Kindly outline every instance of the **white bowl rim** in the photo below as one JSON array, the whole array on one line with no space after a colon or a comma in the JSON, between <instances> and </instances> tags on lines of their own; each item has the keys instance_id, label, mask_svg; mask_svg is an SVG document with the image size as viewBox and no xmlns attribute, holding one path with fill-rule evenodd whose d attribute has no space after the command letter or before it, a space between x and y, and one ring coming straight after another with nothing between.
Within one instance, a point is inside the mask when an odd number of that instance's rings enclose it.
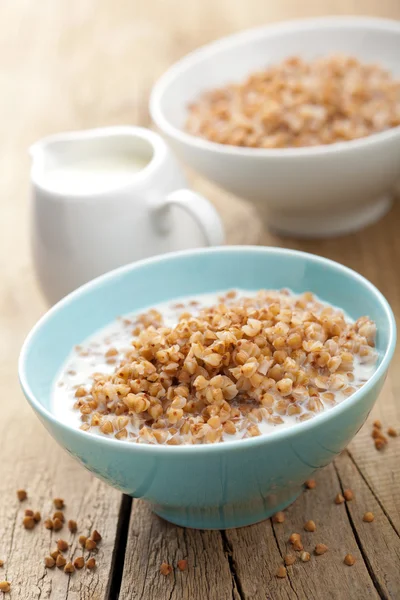
<instances>
[{"instance_id":1,"label":"white bowl rim","mask_svg":"<svg viewBox=\"0 0 400 600\"><path fill-rule=\"evenodd\" d=\"M178 251L138 261L118 268L96 278L77 289L58 302L43 315L29 333L24 342L19 356L18 367L19 381L26 397L33 409L41 415L43 419L52 423L89 444L111 444L123 451L174 453L193 452L218 452L228 450L237 450L270 444L285 438L289 441L301 432L310 432L336 415L338 416L370 390L388 368L394 353L396 342L396 324L394 315L388 302L381 292L367 279L355 271L335 261L310 253L285 248L258 246L219 246ZM142 444L90 434L63 422L41 404L32 391L25 373L25 364L30 344L37 332L53 313L73 302L88 290L95 288L104 281L111 280L116 276L139 269L146 265L160 263L184 256L203 254L239 252L247 253L258 253L262 254L296 256L312 262L326 265L356 280L366 286L382 305L389 324L389 340L381 361L377 369L368 381L348 399L308 420L283 429L278 429L268 434L256 437L211 444L173 446Z\"/></svg>"},{"instance_id":2,"label":"white bowl rim","mask_svg":"<svg viewBox=\"0 0 400 600\"><path fill-rule=\"evenodd\" d=\"M317 26L321 28L337 25L347 28L354 26L369 28L379 31L391 31L400 34L400 21L376 17L340 16L321 17L289 20L249 29L216 40L194 50L176 62L157 80L152 89L149 104L149 108L152 119L158 128L170 137L201 150L227 155L260 158L304 157L335 154L339 152L350 151L357 151L377 143L389 141L400 136L400 126L393 127L387 130L352 140L338 142L331 144L292 148L265 149L261 148L251 148L219 144L191 134L175 126L165 117L162 106L163 95L171 83L178 79L182 71L186 71L206 58L213 55L216 51L231 48L261 38L270 33L275 33L307 29Z\"/></svg>"}]
</instances>

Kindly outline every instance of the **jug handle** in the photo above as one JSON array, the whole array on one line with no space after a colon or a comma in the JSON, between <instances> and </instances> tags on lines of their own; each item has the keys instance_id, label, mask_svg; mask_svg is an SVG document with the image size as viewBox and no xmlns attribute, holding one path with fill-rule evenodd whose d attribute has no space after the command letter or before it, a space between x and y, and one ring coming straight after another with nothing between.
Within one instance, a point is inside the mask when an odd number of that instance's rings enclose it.
<instances>
[{"instance_id":1,"label":"jug handle","mask_svg":"<svg viewBox=\"0 0 400 600\"><path fill-rule=\"evenodd\" d=\"M179 189L167 195L163 209L173 205L179 207L191 216L200 228L204 235L208 245L213 246L223 245L224 241L224 229L220 218L214 206L204 197L188 189Z\"/></svg>"}]
</instances>

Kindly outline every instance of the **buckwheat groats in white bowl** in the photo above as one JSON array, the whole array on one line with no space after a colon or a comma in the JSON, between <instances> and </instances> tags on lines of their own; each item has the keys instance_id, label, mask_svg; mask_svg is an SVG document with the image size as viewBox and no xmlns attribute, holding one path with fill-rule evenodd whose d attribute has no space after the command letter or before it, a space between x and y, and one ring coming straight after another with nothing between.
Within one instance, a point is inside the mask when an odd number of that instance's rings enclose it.
<instances>
[{"instance_id":1,"label":"buckwheat groats in white bowl","mask_svg":"<svg viewBox=\"0 0 400 600\"><path fill-rule=\"evenodd\" d=\"M226 190L253 203L270 228L283 234L301 237L327 237L355 231L379 219L389 209L394 186L399 181L400 162L399 90L400 74L400 22L368 17L325 17L277 23L241 32L213 42L193 52L170 67L154 86L150 102L150 109L153 120L185 163Z\"/></svg>"},{"instance_id":2,"label":"buckwheat groats in white bowl","mask_svg":"<svg viewBox=\"0 0 400 600\"><path fill-rule=\"evenodd\" d=\"M394 79L390 72L379 65L362 63L352 55L333 54L307 61L298 56L290 57L275 65L253 73L244 82L228 84L224 87L204 92L201 96L188 106L187 131L216 143L257 148L283 148L322 145L360 138L400 125L400 80Z\"/></svg>"},{"instance_id":3,"label":"buckwheat groats in white bowl","mask_svg":"<svg viewBox=\"0 0 400 600\"><path fill-rule=\"evenodd\" d=\"M75 349L58 377L53 390L53 410L56 415L85 431L137 443L177 445L186 444L204 444L243 439L272 433L278 428L289 427L309 419L343 401L366 383L376 368L377 354L374 348L376 325L365 316L354 322L340 310L320 301L309 292L297 296L288 290L251 292L232 290L224 293L207 294L162 304L142 314L120 318Z\"/></svg>"}]
</instances>

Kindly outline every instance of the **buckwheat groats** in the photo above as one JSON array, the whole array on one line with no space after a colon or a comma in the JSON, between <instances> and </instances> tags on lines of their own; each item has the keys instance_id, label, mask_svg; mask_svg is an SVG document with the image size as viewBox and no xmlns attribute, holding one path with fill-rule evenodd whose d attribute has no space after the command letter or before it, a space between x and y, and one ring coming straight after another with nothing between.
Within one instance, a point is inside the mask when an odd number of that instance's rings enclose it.
<instances>
[{"instance_id":1,"label":"buckwheat groats","mask_svg":"<svg viewBox=\"0 0 400 600\"><path fill-rule=\"evenodd\" d=\"M379 65L363 64L353 57L344 55L333 55L306 62L298 57L292 57L262 71L253 73L242 83L235 83L204 93L189 106L186 128L189 133L222 144L260 148L282 148L321 145L360 138L400 125L400 81L395 81L389 72Z\"/></svg>"},{"instance_id":2,"label":"buckwheat groats","mask_svg":"<svg viewBox=\"0 0 400 600\"><path fill-rule=\"evenodd\" d=\"M254 437L304 421L348 398L369 379L376 367L377 353L374 348L376 326L365 316L353 322L340 310L322 302L309 293L296 295L286 290L256 292L234 291L197 297L163 305L137 316L120 318L73 351L54 386L53 409L56 414L85 431L137 443L177 445L212 443Z\"/></svg>"}]
</instances>

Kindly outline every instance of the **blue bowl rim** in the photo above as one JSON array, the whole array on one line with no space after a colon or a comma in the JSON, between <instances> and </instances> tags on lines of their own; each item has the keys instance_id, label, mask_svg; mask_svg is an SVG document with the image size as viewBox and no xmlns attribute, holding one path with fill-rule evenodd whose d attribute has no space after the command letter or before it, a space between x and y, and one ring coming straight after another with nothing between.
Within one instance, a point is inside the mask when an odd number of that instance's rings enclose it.
<instances>
[{"instance_id":1,"label":"blue bowl rim","mask_svg":"<svg viewBox=\"0 0 400 600\"><path fill-rule=\"evenodd\" d=\"M381 292L367 279L355 271L335 261L311 253L276 247L254 246L220 246L218 247L200 248L173 252L128 264L108 272L92 280L70 293L47 311L37 322L26 337L21 350L18 363L18 373L20 384L26 398L32 407L45 421L49 421L54 425L90 444L114 445L114 448L125 451L166 453L199 452L207 453L231 450L237 450L270 444L285 438L290 439L300 433L310 432L325 422L343 413L369 391L387 370L393 356L396 344L396 324L393 312L388 302ZM161 445L139 444L107 437L92 435L64 423L43 406L33 393L26 376L25 367L29 347L36 334L52 314L74 302L88 290L96 287L105 281L112 280L115 276L137 270L146 265L174 260L183 257L217 253L235 253L233 252L258 253L276 255L298 256L314 263L323 264L352 278L363 284L376 297L383 308L389 324L389 342L378 368L364 386L355 392L350 398L304 422L298 423L291 427L276 430L267 435L213 444L167 446Z\"/></svg>"}]
</instances>

